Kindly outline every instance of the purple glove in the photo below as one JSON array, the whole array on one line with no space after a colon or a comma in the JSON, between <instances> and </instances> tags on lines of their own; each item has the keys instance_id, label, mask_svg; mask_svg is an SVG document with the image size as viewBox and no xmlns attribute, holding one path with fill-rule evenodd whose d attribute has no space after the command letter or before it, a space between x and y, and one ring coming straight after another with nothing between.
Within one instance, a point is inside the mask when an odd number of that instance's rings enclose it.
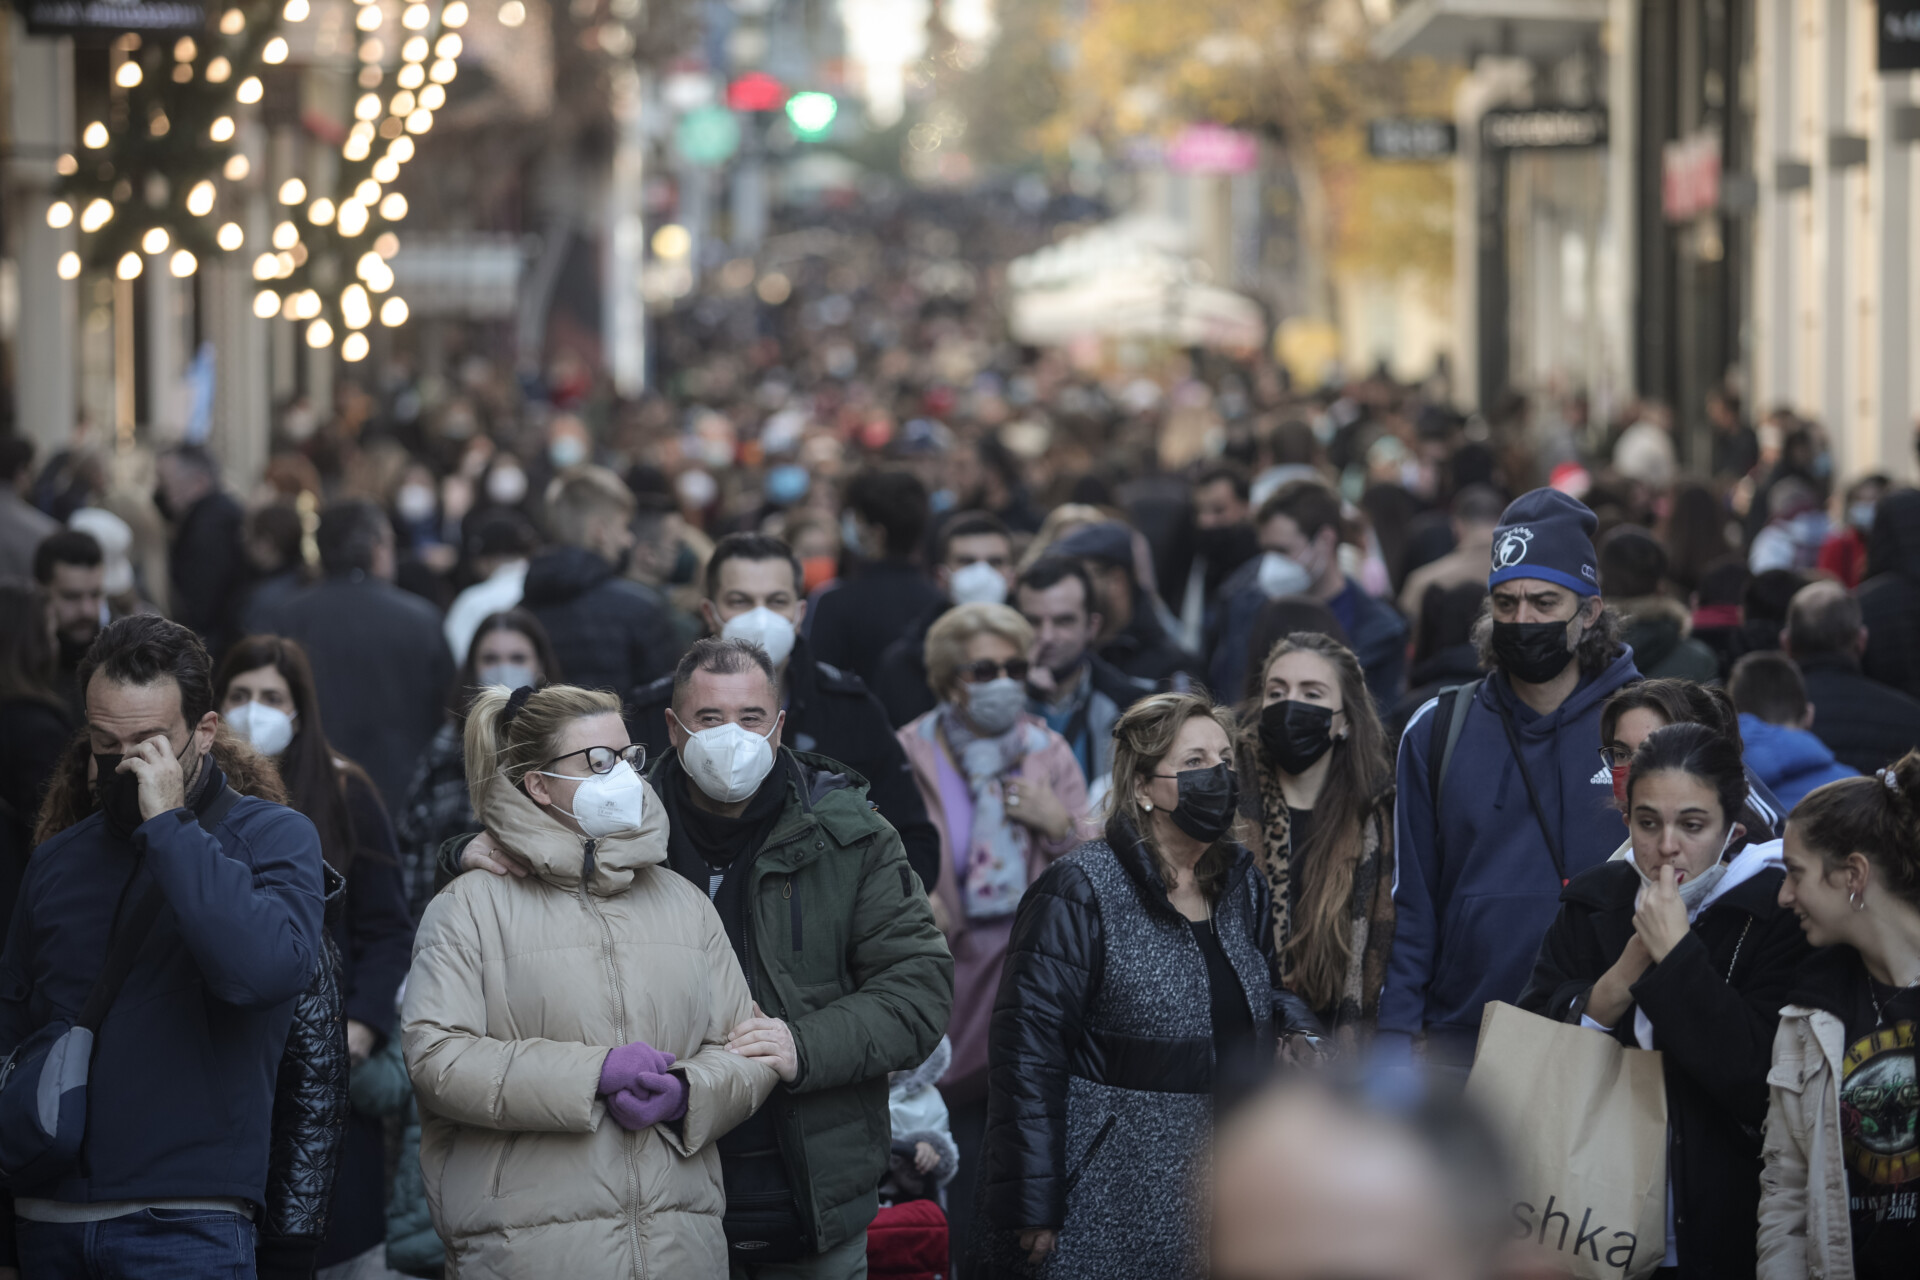
<instances>
[{"instance_id":1,"label":"purple glove","mask_svg":"<svg viewBox=\"0 0 1920 1280\"><path fill-rule=\"evenodd\" d=\"M641 1040L610 1050L603 1063L597 1092L601 1096L610 1097L625 1089L631 1088L643 1075L664 1073L676 1060L675 1054L658 1051Z\"/></svg>"},{"instance_id":2,"label":"purple glove","mask_svg":"<svg viewBox=\"0 0 1920 1280\"><path fill-rule=\"evenodd\" d=\"M666 1073L644 1073L632 1088L623 1089L608 1098L608 1110L625 1130L638 1131L662 1122L679 1120L686 1114L688 1103L688 1086L682 1077Z\"/></svg>"}]
</instances>

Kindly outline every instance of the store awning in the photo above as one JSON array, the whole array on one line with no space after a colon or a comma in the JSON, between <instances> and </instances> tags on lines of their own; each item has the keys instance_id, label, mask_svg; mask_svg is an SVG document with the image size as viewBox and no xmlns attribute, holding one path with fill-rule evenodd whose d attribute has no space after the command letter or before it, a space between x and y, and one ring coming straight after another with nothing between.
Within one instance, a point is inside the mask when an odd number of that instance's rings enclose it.
<instances>
[{"instance_id":1,"label":"store awning","mask_svg":"<svg viewBox=\"0 0 1920 1280\"><path fill-rule=\"evenodd\" d=\"M1465 64L1485 54L1520 57L1536 61L1550 61L1566 56L1593 42L1607 16L1608 0L1410 0L1371 41L1371 53L1382 59L1423 56Z\"/></svg>"}]
</instances>

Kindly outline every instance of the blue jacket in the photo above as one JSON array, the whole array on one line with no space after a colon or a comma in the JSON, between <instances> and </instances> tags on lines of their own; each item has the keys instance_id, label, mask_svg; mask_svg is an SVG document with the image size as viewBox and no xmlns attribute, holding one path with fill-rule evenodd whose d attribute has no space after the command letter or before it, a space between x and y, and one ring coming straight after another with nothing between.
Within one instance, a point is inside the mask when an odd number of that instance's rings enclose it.
<instances>
[{"instance_id":1,"label":"blue jacket","mask_svg":"<svg viewBox=\"0 0 1920 1280\"><path fill-rule=\"evenodd\" d=\"M1261 558L1257 554L1226 579L1219 589L1214 635L1206 672L1210 688L1220 701L1231 703L1240 699L1248 664L1261 662L1266 654L1248 654L1257 618L1270 597L1257 585ZM1407 623L1392 605L1374 598L1350 578L1346 581L1356 615L1346 640L1362 667L1368 688L1380 710L1390 709L1399 695L1404 678Z\"/></svg>"},{"instance_id":2,"label":"blue jacket","mask_svg":"<svg viewBox=\"0 0 1920 1280\"><path fill-rule=\"evenodd\" d=\"M1586 679L1551 715L1539 716L1516 697L1504 673L1495 672L1481 683L1442 783L1438 843L1429 788L1428 757L1435 703L1417 710L1402 738L1398 757L1394 891L1396 927L1378 1018L1381 1032L1428 1033L1434 1048L1469 1057L1486 1001L1516 1001L1529 979L1542 938L1555 918L1563 888L1502 726L1499 708L1508 709L1548 822L1556 831L1570 878L1607 860L1622 841L1622 825L1612 803L1611 776L1598 757L1601 707L1615 690L1640 678L1629 648L1598 676Z\"/></svg>"},{"instance_id":3,"label":"blue jacket","mask_svg":"<svg viewBox=\"0 0 1920 1280\"><path fill-rule=\"evenodd\" d=\"M1746 764L1771 789L1788 812L1811 791L1827 783L1858 775L1854 769L1837 762L1832 750L1812 732L1798 727L1775 725L1743 712L1739 717Z\"/></svg>"},{"instance_id":4,"label":"blue jacket","mask_svg":"<svg viewBox=\"0 0 1920 1280\"><path fill-rule=\"evenodd\" d=\"M110 835L99 811L40 845L31 858L0 964L0 1055L10 1051L56 1013L76 1018L105 956L112 920L125 888L126 910L157 880L165 902L95 1043L81 1173L16 1193L70 1202L193 1197L263 1200L277 1072L297 995L307 986L323 949L322 859L317 834L309 820L290 808L243 796L210 836L185 806L159 815L136 828L130 842ZM217 797L225 779L216 776L203 804Z\"/></svg>"}]
</instances>

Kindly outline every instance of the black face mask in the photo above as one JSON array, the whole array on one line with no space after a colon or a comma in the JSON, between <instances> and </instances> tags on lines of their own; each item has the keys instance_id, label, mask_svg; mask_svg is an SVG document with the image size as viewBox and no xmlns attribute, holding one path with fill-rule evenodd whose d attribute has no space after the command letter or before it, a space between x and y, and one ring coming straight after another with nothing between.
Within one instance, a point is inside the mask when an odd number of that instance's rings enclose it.
<instances>
[{"instance_id":1,"label":"black face mask","mask_svg":"<svg viewBox=\"0 0 1920 1280\"><path fill-rule=\"evenodd\" d=\"M145 820L140 808L138 775L134 771L116 772L125 755L93 753L96 769L95 793L110 832L126 841ZM198 760L193 772L182 767L185 790L190 801L198 771ZM186 748L179 755L184 756Z\"/></svg>"},{"instance_id":2,"label":"black face mask","mask_svg":"<svg viewBox=\"0 0 1920 1280\"><path fill-rule=\"evenodd\" d=\"M1288 700L1267 705L1262 709L1258 730L1260 743L1265 754L1289 775L1300 775L1319 761L1332 747L1331 722L1334 713L1331 708L1311 703Z\"/></svg>"},{"instance_id":3,"label":"black face mask","mask_svg":"<svg viewBox=\"0 0 1920 1280\"><path fill-rule=\"evenodd\" d=\"M1178 782L1178 802L1170 817L1176 826L1193 839L1210 844L1222 837L1231 827L1236 815L1238 800L1237 777L1224 762L1208 768L1182 770L1172 775Z\"/></svg>"},{"instance_id":4,"label":"black face mask","mask_svg":"<svg viewBox=\"0 0 1920 1280\"><path fill-rule=\"evenodd\" d=\"M1575 657L1568 643L1568 631L1566 622L1513 623L1495 622L1492 629L1492 648L1501 668L1513 678L1531 684L1544 684L1557 677Z\"/></svg>"}]
</instances>

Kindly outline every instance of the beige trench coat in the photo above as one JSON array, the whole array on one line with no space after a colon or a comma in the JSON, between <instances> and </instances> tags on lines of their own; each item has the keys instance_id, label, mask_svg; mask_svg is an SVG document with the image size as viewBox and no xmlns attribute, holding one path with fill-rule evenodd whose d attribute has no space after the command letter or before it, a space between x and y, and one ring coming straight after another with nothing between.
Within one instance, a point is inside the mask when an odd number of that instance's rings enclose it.
<instances>
[{"instance_id":1,"label":"beige trench coat","mask_svg":"<svg viewBox=\"0 0 1920 1280\"><path fill-rule=\"evenodd\" d=\"M421 1162L433 1223L447 1245L449 1277L570 1277L723 1280L729 1268L721 1222L725 1201L716 1140L764 1103L777 1079L769 1066L725 1052L728 1031L752 1012L747 987L720 920L705 895L665 865L667 819L650 787L640 835L594 842L591 874L583 886L586 846L511 787L496 786L480 814L494 838L533 865L532 877L465 874L430 902L417 937L402 1015L404 1052L422 1115ZM611 1048L637 1040L677 1055L690 1099L684 1120L631 1133L619 1127L596 1094L603 1060Z\"/></svg>"}]
</instances>

